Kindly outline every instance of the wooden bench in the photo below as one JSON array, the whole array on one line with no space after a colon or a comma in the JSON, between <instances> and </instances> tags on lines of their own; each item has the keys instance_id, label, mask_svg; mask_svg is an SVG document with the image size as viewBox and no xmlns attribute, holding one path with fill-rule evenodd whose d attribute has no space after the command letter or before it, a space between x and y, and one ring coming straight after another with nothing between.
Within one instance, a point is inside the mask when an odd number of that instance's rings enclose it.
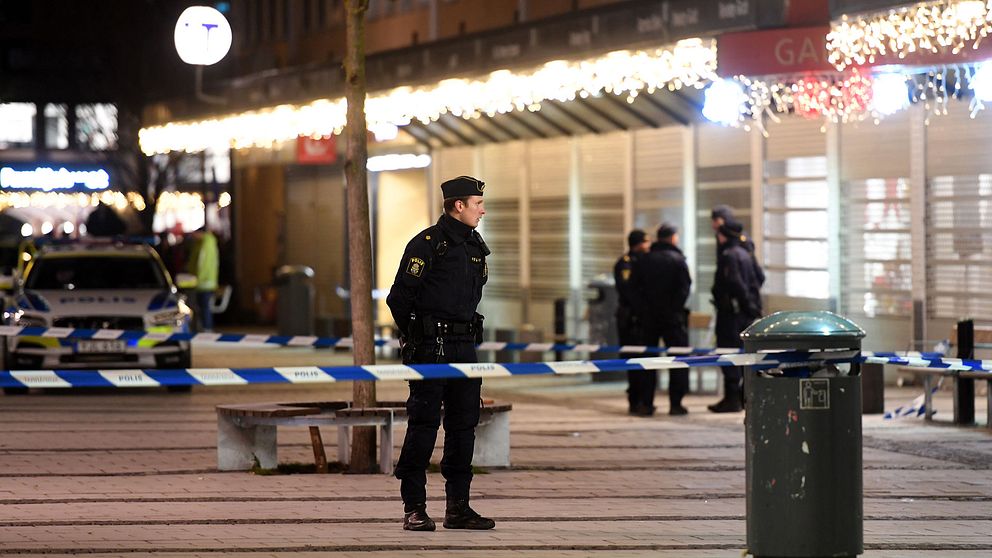
<instances>
[{"instance_id":1,"label":"wooden bench","mask_svg":"<svg viewBox=\"0 0 992 558\"><path fill-rule=\"evenodd\" d=\"M249 470L256 465L262 468L275 468L278 462L277 426L309 427L317 471L326 472L327 464L319 426L334 426L338 427L338 458L341 463L348 463L350 456L350 429L354 426L378 426L380 431L379 463L382 473L391 474L393 469L393 434L396 423L407 421L405 402L379 402L376 407L365 408L351 407L349 402L334 401L330 402L237 404L217 406L218 432L217 454L219 471ZM486 467L510 467L509 414L512 404L484 401L476 434L474 465Z\"/></svg>"}]
</instances>

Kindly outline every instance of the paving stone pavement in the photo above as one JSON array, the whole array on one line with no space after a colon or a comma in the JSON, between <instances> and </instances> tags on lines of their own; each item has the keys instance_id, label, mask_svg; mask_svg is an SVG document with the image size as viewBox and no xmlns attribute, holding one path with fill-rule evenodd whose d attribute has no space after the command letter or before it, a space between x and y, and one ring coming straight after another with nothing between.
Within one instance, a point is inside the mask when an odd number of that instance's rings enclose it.
<instances>
[{"instance_id":1,"label":"paving stone pavement","mask_svg":"<svg viewBox=\"0 0 992 558\"><path fill-rule=\"evenodd\" d=\"M586 381L582 378L509 378L485 381L485 396L512 401L512 468L478 474L473 485L473 506L498 520L495 531L408 533L401 530L397 480L384 475L261 475L216 472L216 405L229 402L349 399L351 385L196 388L190 395L147 390L34 393L0 398L0 555L209 557L441 557L621 557L676 556L692 558L740 557L745 546L744 457L743 415L713 415L704 410L715 396L690 395L688 417L627 417L623 383ZM864 492L866 557L963 557L992 556L992 435L984 428L961 428L909 419L889 421L872 415L864 419ZM308 462L313 459L306 429L281 429L280 462ZM439 517L443 512L443 478L429 475L429 510ZM403 399L406 387L403 383L380 383L379 399ZM889 408L913 399L917 392L904 388L888 389ZM938 417L951 414L948 393L937 396ZM335 436L324 435L329 457L336 455ZM664 394L656 402L667 408Z\"/></svg>"}]
</instances>

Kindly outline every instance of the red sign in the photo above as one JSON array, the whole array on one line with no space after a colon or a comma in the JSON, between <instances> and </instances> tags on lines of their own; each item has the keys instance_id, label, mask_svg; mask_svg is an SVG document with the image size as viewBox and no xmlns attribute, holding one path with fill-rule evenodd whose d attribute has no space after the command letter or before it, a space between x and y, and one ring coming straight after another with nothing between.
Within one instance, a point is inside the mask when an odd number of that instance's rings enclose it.
<instances>
[{"instance_id":1,"label":"red sign","mask_svg":"<svg viewBox=\"0 0 992 558\"><path fill-rule=\"evenodd\" d=\"M790 28L722 34L718 39L718 61L717 72L721 77L746 76L760 76L784 74L798 74L810 72L835 72L837 68L828 61L826 37L830 30L829 26L823 26ZM933 66L945 64L970 64L992 58L992 41L983 41L976 50L968 47L956 54L948 50L944 52L918 52L901 59L896 55L877 56L873 62L865 64L860 67L876 67L889 65L910 66Z\"/></svg>"},{"instance_id":2,"label":"red sign","mask_svg":"<svg viewBox=\"0 0 992 558\"><path fill-rule=\"evenodd\" d=\"M296 160L300 164L333 164L337 160L336 145L336 136L332 136L315 139L302 136L297 138Z\"/></svg>"},{"instance_id":3,"label":"red sign","mask_svg":"<svg viewBox=\"0 0 992 558\"><path fill-rule=\"evenodd\" d=\"M722 77L732 77L737 75L756 76L810 72L832 72L837 70L827 59L826 38L830 26L816 26L721 34L718 39L718 56L717 73Z\"/></svg>"}]
</instances>

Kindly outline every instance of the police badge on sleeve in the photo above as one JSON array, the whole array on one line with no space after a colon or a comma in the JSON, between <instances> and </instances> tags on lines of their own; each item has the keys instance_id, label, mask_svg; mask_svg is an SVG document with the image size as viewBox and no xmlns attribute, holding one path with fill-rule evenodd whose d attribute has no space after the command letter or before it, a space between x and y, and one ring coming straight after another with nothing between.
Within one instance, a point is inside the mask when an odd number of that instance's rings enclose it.
<instances>
[{"instance_id":1,"label":"police badge on sleeve","mask_svg":"<svg viewBox=\"0 0 992 558\"><path fill-rule=\"evenodd\" d=\"M407 273L416 277L421 277L425 264L424 260L416 257L411 257L408 262L406 273Z\"/></svg>"}]
</instances>

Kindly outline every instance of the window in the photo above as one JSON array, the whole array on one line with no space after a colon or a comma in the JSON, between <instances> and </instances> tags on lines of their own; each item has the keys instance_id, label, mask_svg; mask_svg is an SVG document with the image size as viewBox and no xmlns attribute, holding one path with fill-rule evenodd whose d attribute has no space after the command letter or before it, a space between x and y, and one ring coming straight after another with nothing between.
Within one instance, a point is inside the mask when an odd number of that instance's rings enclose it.
<instances>
[{"instance_id":1,"label":"window","mask_svg":"<svg viewBox=\"0 0 992 558\"><path fill-rule=\"evenodd\" d=\"M842 244L844 282L847 286L843 307L845 312L869 317L884 316L910 316L912 312L911 287L911 248L909 184L906 178L875 178L842 183Z\"/></svg>"},{"instance_id":2,"label":"window","mask_svg":"<svg viewBox=\"0 0 992 558\"><path fill-rule=\"evenodd\" d=\"M765 292L787 296L825 299L829 297L828 248L827 244L828 232L827 207L826 157L797 157L767 162L764 189L764 263L766 270Z\"/></svg>"},{"instance_id":3,"label":"window","mask_svg":"<svg viewBox=\"0 0 992 558\"><path fill-rule=\"evenodd\" d=\"M5 149L21 147L32 147L34 140L34 132L36 109L34 103L7 103L0 105L0 149Z\"/></svg>"},{"instance_id":4,"label":"window","mask_svg":"<svg viewBox=\"0 0 992 558\"><path fill-rule=\"evenodd\" d=\"M68 149L68 130L67 107L65 104L50 104L45 105L44 111L45 131L45 140L46 148L53 149Z\"/></svg>"},{"instance_id":5,"label":"window","mask_svg":"<svg viewBox=\"0 0 992 558\"><path fill-rule=\"evenodd\" d=\"M81 149L87 149L97 151L115 150L117 146L117 107L112 104L85 104L76 106L76 135L77 143Z\"/></svg>"},{"instance_id":6,"label":"window","mask_svg":"<svg viewBox=\"0 0 992 558\"><path fill-rule=\"evenodd\" d=\"M96 256L62 257L40 257L31 269L26 280L26 288L41 290L110 289L161 289L166 287L167 283L157 262L150 257L122 257Z\"/></svg>"}]
</instances>

